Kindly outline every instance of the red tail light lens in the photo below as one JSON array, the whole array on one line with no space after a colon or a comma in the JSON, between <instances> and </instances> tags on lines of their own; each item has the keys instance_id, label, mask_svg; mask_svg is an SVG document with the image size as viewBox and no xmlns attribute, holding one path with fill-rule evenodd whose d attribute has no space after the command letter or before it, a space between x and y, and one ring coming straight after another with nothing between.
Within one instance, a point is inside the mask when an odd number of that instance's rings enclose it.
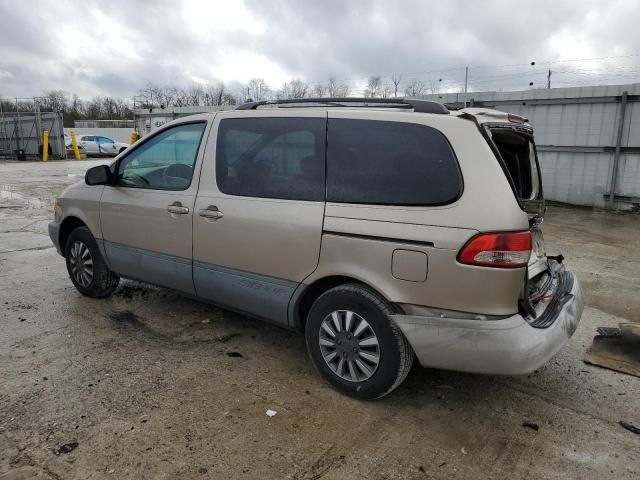
<instances>
[{"instance_id":1,"label":"red tail light lens","mask_svg":"<svg viewBox=\"0 0 640 480\"><path fill-rule=\"evenodd\" d=\"M530 231L524 231L522 232L511 232L480 234L472 238L463 248L458 255L458 261L463 264L501 268L515 268L527 266L532 246L532 240Z\"/></svg>"}]
</instances>

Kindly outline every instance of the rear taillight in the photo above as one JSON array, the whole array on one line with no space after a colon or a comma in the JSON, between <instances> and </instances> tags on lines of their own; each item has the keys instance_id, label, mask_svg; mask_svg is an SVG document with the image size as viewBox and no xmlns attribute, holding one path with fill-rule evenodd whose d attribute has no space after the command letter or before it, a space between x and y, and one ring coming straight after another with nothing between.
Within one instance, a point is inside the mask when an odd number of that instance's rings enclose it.
<instances>
[{"instance_id":1,"label":"rear taillight","mask_svg":"<svg viewBox=\"0 0 640 480\"><path fill-rule=\"evenodd\" d=\"M472 238L462 249L458 255L458 261L463 264L501 268L515 268L527 266L532 246L531 231L523 231L521 232L507 232L480 234Z\"/></svg>"}]
</instances>

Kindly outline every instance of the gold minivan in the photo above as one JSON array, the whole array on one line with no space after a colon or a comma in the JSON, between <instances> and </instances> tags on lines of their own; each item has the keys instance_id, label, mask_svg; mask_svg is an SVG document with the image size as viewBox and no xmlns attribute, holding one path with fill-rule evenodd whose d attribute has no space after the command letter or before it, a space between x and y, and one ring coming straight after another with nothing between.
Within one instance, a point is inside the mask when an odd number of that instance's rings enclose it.
<instances>
[{"instance_id":1,"label":"gold minivan","mask_svg":"<svg viewBox=\"0 0 640 480\"><path fill-rule=\"evenodd\" d=\"M286 327L304 331L309 354L318 371L339 391L358 398L371 399L386 395L403 382L416 356L421 366L489 374L524 374L542 366L564 345L576 329L584 304L578 280L563 264L562 256L546 256L541 228L545 205L532 128L524 118L490 109L450 110L438 103L416 99L317 99L247 103L234 110L180 118L136 143L110 164L89 168L84 181L68 188L56 201L49 235L65 260L71 280L81 294L92 297L107 297L124 277L161 286Z\"/></svg>"}]
</instances>

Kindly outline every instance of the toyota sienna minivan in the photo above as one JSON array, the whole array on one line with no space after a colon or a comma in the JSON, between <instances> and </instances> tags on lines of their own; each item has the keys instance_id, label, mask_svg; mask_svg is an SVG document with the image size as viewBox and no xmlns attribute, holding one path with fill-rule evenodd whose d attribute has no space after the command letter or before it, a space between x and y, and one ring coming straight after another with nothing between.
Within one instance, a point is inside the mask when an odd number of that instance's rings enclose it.
<instances>
[{"instance_id":1,"label":"toyota sienna minivan","mask_svg":"<svg viewBox=\"0 0 640 480\"><path fill-rule=\"evenodd\" d=\"M71 281L82 295L105 298L115 290L121 277L153 284L304 333L311 360L322 376L339 391L358 398L371 399L386 395L403 383L416 356L421 366L487 374L523 374L539 368L555 355L574 333L583 310L583 298L577 278L564 266L562 256L546 256L541 227L545 206L532 128L524 118L495 110L474 108L451 111L439 103L415 99L321 99L247 103L234 110L186 117L167 124L120 154L111 165L89 168L84 181L68 188L56 201L49 235L65 259Z\"/></svg>"}]
</instances>

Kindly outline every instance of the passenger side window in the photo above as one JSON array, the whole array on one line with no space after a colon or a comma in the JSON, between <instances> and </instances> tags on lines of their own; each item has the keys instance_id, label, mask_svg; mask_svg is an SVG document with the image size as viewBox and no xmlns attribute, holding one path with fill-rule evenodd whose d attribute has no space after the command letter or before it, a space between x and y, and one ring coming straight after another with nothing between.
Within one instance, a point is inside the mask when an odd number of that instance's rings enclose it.
<instances>
[{"instance_id":1,"label":"passenger side window","mask_svg":"<svg viewBox=\"0 0 640 480\"><path fill-rule=\"evenodd\" d=\"M345 203L420 206L448 204L456 200L461 193L462 182L456 158L445 136L439 130L423 125L410 123L347 119L329 119L328 129L327 172L327 201Z\"/></svg>"},{"instance_id":2,"label":"passenger side window","mask_svg":"<svg viewBox=\"0 0 640 480\"><path fill-rule=\"evenodd\" d=\"M232 195L297 200L323 201L325 196L325 154L326 120L314 118L234 118L221 120L219 127L216 152L216 176L218 186L221 192Z\"/></svg>"},{"instance_id":3,"label":"passenger side window","mask_svg":"<svg viewBox=\"0 0 640 480\"><path fill-rule=\"evenodd\" d=\"M166 130L137 147L119 163L117 184L121 186L165 190L185 190L191 183L193 175L193 169L206 122L195 123L176 126Z\"/></svg>"}]
</instances>

